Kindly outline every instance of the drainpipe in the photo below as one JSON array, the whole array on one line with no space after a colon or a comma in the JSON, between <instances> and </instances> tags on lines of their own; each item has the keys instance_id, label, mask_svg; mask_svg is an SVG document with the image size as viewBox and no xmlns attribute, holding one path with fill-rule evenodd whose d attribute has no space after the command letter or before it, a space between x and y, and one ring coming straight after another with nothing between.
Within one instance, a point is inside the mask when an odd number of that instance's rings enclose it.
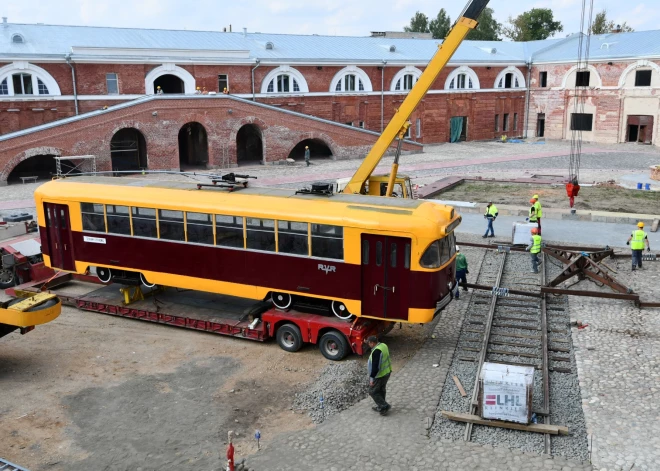
<instances>
[{"instance_id":1,"label":"drainpipe","mask_svg":"<svg viewBox=\"0 0 660 471\"><path fill-rule=\"evenodd\" d=\"M386 60L383 60L382 63L383 64L381 68L381 133L383 132L384 128L384 69L387 62Z\"/></svg>"},{"instance_id":2,"label":"drainpipe","mask_svg":"<svg viewBox=\"0 0 660 471\"><path fill-rule=\"evenodd\" d=\"M531 85L531 69L532 63L531 61L526 64L527 66L527 88L525 102L525 119L524 134L523 138L528 138L529 120L530 97Z\"/></svg>"},{"instance_id":3,"label":"drainpipe","mask_svg":"<svg viewBox=\"0 0 660 471\"><path fill-rule=\"evenodd\" d=\"M71 63L71 55L70 53L65 56L65 57L67 64L70 66L72 74L73 90L74 94L75 114L78 115L79 113L76 81L75 70L72 64Z\"/></svg>"},{"instance_id":4,"label":"drainpipe","mask_svg":"<svg viewBox=\"0 0 660 471\"><path fill-rule=\"evenodd\" d=\"M252 98L254 102L255 100L255 83L254 72L260 65L260 59L257 58L256 61L256 66L251 70L252 88L252 93L253 97Z\"/></svg>"}]
</instances>

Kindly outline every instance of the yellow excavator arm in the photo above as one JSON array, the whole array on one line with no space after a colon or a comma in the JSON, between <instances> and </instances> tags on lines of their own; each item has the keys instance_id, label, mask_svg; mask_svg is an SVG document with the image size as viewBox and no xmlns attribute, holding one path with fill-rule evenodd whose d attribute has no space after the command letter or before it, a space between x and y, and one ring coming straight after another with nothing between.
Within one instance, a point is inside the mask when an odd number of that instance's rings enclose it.
<instances>
[{"instance_id":1,"label":"yellow excavator arm","mask_svg":"<svg viewBox=\"0 0 660 471\"><path fill-rule=\"evenodd\" d=\"M453 26L433 57L385 129L343 191L344 193L361 194L365 184L394 140L398 137L399 142L395 158L390 175L386 196L391 196L398 169L398 160L404 136L410 124L408 120L414 111L433 84L439 74L449 61L469 32L477 26L477 19L488 4L490 0L471 0L465 8L459 18Z\"/></svg>"}]
</instances>

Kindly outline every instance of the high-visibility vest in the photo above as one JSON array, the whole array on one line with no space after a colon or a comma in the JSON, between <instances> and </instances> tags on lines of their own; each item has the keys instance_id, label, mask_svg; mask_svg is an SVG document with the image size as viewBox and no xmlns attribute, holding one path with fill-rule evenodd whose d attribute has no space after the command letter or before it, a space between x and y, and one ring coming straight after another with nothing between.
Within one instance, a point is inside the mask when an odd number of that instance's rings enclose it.
<instances>
[{"instance_id":1,"label":"high-visibility vest","mask_svg":"<svg viewBox=\"0 0 660 471\"><path fill-rule=\"evenodd\" d=\"M537 218L536 209L535 205L532 205L529 210L529 221L532 222L537 222Z\"/></svg>"},{"instance_id":2,"label":"high-visibility vest","mask_svg":"<svg viewBox=\"0 0 660 471\"><path fill-rule=\"evenodd\" d=\"M634 250L644 250L644 241L647 237L646 233L642 230L636 230L632 232L631 249Z\"/></svg>"},{"instance_id":3,"label":"high-visibility vest","mask_svg":"<svg viewBox=\"0 0 660 471\"><path fill-rule=\"evenodd\" d=\"M387 345L383 343L380 343L374 347L370 355L368 362L368 368L369 374L371 371L373 351L378 350L381 352L380 358L379 371L375 378L380 378L392 372L389 351Z\"/></svg>"},{"instance_id":4,"label":"high-visibility vest","mask_svg":"<svg viewBox=\"0 0 660 471\"><path fill-rule=\"evenodd\" d=\"M541 218L542 216L542 208L540 203L538 200L534 203L533 207L534 206L536 212L536 216L537 218Z\"/></svg>"},{"instance_id":5,"label":"high-visibility vest","mask_svg":"<svg viewBox=\"0 0 660 471\"><path fill-rule=\"evenodd\" d=\"M541 250L541 245L542 237L538 235L533 235L532 238L533 243L531 248L530 249L530 253L534 254L535 253L539 253Z\"/></svg>"},{"instance_id":6,"label":"high-visibility vest","mask_svg":"<svg viewBox=\"0 0 660 471\"><path fill-rule=\"evenodd\" d=\"M495 216L498 212L497 208L495 205L491 205L491 206L487 208L487 210L485 214L486 217L490 216L495 217Z\"/></svg>"}]
</instances>

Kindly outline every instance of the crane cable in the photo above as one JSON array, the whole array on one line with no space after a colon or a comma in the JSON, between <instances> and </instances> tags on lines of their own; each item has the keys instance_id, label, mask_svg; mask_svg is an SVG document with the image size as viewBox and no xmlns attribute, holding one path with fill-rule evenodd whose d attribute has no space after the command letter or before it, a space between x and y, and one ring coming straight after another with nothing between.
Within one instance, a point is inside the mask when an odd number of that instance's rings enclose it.
<instances>
[{"instance_id":1,"label":"crane cable","mask_svg":"<svg viewBox=\"0 0 660 471\"><path fill-rule=\"evenodd\" d=\"M589 0L589 13L586 26L586 36L583 32L585 29L585 16L587 5L587 0L582 0L582 4L580 24L580 31L578 41L578 53L576 71L576 78L574 90L573 111L573 115L584 113L586 97L586 88L583 86L578 86L577 73L588 68L590 44L592 26L593 10L593 0ZM582 143L582 131L574 129L581 126L575 126L578 117L571 117L571 140L569 170L569 183L575 185L579 185L580 160Z\"/></svg>"}]
</instances>

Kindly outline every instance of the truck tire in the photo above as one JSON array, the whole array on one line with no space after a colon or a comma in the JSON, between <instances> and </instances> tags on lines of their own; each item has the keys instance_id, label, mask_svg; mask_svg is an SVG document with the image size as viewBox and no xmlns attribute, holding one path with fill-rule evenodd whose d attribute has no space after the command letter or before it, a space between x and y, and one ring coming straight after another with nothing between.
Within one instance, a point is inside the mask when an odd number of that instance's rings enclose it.
<instances>
[{"instance_id":1,"label":"truck tire","mask_svg":"<svg viewBox=\"0 0 660 471\"><path fill-rule=\"evenodd\" d=\"M277 331L276 338L277 342L282 349L288 352L297 352L302 346L303 342L300 330L296 325L288 323L281 326Z\"/></svg>"},{"instance_id":2,"label":"truck tire","mask_svg":"<svg viewBox=\"0 0 660 471\"><path fill-rule=\"evenodd\" d=\"M341 361L349 352L349 347L348 342L345 336L339 332L335 331L331 331L325 333L321 338L319 342L319 348L324 357L333 361Z\"/></svg>"},{"instance_id":3,"label":"truck tire","mask_svg":"<svg viewBox=\"0 0 660 471\"><path fill-rule=\"evenodd\" d=\"M13 268L0 268L0 289L9 288L15 285L16 279L15 274Z\"/></svg>"}]
</instances>

